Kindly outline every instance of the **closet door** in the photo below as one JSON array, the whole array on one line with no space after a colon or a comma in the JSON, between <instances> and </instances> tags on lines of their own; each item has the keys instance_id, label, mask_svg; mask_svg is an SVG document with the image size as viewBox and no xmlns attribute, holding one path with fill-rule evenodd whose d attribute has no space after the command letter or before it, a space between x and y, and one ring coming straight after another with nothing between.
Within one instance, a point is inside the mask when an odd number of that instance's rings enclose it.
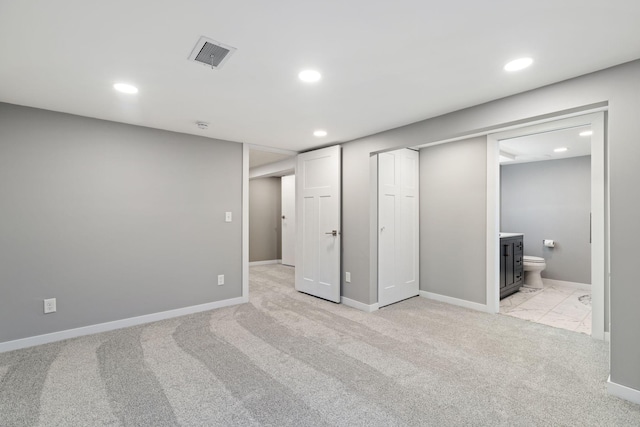
<instances>
[{"instance_id":1,"label":"closet door","mask_svg":"<svg viewBox=\"0 0 640 427\"><path fill-rule=\"evenodd\" d=\"M407 149L378 154L378 228L378 302L380 307L419 295L419 152Z\"/></svg>"}]
</instances>

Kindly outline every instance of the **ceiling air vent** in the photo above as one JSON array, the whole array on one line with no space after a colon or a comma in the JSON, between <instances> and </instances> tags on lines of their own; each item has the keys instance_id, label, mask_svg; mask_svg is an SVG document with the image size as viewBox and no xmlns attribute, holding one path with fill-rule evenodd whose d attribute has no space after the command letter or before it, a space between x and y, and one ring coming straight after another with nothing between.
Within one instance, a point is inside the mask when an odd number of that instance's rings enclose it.
<instances>
[{"instance_id":1,"label":"ceiling air vent","mask_svg":"<svg viewBox=\"0 0 640 427\"><path fill-rule=\"evenodd\" d=\"M213 69L218 69L222 67L229 58L236 50L236 48L226 45L205 37L201 37L194 48L188 59L200 63Z\"/></svg>"}]
</instances>

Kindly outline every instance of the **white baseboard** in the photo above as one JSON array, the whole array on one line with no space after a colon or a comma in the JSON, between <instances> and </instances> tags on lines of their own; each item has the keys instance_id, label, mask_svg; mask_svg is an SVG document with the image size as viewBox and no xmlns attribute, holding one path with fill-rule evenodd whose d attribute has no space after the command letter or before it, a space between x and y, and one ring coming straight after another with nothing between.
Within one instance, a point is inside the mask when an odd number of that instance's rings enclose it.
<instances>
[{"instance_id":1,"label":"white baseboard","mask_svg":"<svg viewBox=\"0 0 640 427\"><path fill-rule=\"evenodd\" d=\"M273 260L257 261L249 262L249 266L265 265L276 264L281 264L282 260L280 259L276 259L278 260Z\"/></svg>"},{"instance_id":2,"label":"white baseboard","mask_svg":"<svg viewBox=\"0 0 640 427\"><path fill-rule=\"evenodd\" d=\"M421 290L419 294L422 297L462 307L482 312L493 313L486 304L482 304L456 298L433 293Z\"/></svg>"},{"instance_id":3,"label":"white baseboard","mask_svg":"<svg viewBox=\"0 0 640 427\"><path fill-rule=\"evenodd\" d=\"M378 303L368 305L361 302L344 297L341 297L341 303L347 306L369 313L375 311L379 309Z\"/></svg>"},{"instance_id":4,"label":"white baseboard","mask_svg":"<svg viewBox=\"0 0 640 427\"><path fill-rule=\"evenodd\" d=\"M543 284L546 285L555 285L572 287L577 289L590 291L593 287L589 284L587 284L575 282L564 281L552 279L542 278Z\"/></svg>"},{"instance_id":5,"label":"white baseboard","mask_svg":"<svg viewBox=\"0 0 640 427\"><path fill-rule=\"evenodd\" d=\"M134 317L66 330L9 341L0 343L0 353L44 344L82 336L104 332L162 320L234 305L236 305L248 302L248 297L244 296L224 300L171 310Z\"/></svg>"},{"instance_id":6,"label":"white baseboard","mask_svg":"<svg viewBox=\"0 0 640 427\"><path fill-rule=\"evenodd\" d=\"M640 390L638 390L615 383L612 382L610 376L607 381L607 390L608 394L615 396L634 403L640 404Z\"/></svg>"}]
</instances>

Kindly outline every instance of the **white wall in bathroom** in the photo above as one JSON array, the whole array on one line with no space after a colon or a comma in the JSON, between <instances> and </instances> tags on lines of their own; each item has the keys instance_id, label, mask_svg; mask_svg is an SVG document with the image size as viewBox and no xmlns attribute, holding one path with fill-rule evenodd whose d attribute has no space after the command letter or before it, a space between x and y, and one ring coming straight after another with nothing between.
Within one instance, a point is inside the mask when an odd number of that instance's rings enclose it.
<instances>
[{"instance_id":1,"label":"white wall in bathroom","mask_svg":"<svg viewBox=\"0 0 640 427\"><path fill-rule=\"evenodd\" d=\"M542 273L543 278L591 284L590 207L590 155L566 159L535 162L501 166L501 232L521 232L525 233L524 244L525 254L546 258L547 268ZM552 239L556 241L556 248L543 247L543 239Z\"/></svg>"}]
</instances>

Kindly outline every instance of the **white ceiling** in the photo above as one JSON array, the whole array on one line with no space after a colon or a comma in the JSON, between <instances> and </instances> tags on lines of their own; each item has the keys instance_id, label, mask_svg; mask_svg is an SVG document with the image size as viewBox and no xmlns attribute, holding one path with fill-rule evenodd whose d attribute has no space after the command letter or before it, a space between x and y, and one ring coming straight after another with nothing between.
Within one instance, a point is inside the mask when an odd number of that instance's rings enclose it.
<instances>
[{"instance_id":1,"label":"white ceiling","mask_svg":"<svg viewBox=\"0 0 640 427\"><path fill-rule=\"evenodd\" d=\"M276 0L215 1L195 0L169 1L0 0L0 101L204 136L298 151L335 142L346 141L640 58L640 0L543 0L520 2L511 0L434 2L421 0L352 0L348 1ZM221 70L213 70L186 60L200 36L206 36L238 49ZM523 72L508 74L501 69L508 60L523 56L533 56L535 65ZM299 70L317 68L324 76L318 84L307 85L296 79ZM111 84L122 81L136 84L141 91L134 96L115 93ZM319 140L311 134L317 128L327 129L328 136ZM208 130L197 129L195 121L210 122Z\"/></svg>"},{"instance_id":2,"label":"white ceiling","mask_svg":"<svg viewBox=\"0 0 640 427\"><path fill-rule=\"evenodd\" d=\"M591 153L591 136L580 136L580 133L591 129L591 126L579 126L555 131L535 134L503 140L499 141L500 152L513 156L513 160L505 161L501 161L501 164L507 164L522 163L536 161L553 160L590 155ZM554 149L563 147L568 149L564 152L555 152Z\"/></svg>"}]
</instances>

